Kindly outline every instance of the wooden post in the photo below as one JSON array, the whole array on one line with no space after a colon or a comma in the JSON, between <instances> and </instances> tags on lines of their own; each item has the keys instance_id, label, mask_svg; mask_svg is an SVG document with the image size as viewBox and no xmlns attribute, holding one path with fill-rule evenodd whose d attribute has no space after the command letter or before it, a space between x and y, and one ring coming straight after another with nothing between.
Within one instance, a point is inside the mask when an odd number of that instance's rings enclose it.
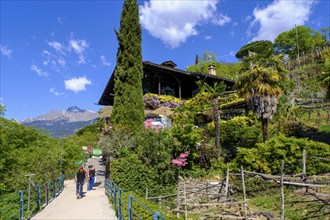
<instances>
[{"instance_id":1,"label":"wooden post","mask_svg":"<svg viewBox=\"0 0 330 220\"><path fill-rule=\"evenodd\" d=\"M145 199L148 200L148 188L146 188L146 194Z\"/></svg>"},{"instance_id":2,"label":"wooden post","mask_svg":"<svg viewBox=\"0 0 330 220\"><path fill-rule=\"evenodd\" d=\"M284 207L285 209L284 204L284 190L283 185L284 171L283 173L284 165L284 160L282 160L281 169L281 177L280 181L281 189L281 211L280 209L281 220L284 220Z\"/></svg>"},{"instance_id":3,"label":"wooden post","mask_svg":"<svg viewBox=\"0 0 330 220\"><path fill-rule=\"evenodd\" d=\"M220 200L222 196L222 190L224 185L224 181L220 182L219 180L218 184L220 185L221 184L218 194L219 194L218 197L217 201L221 201Z\"/></svg>"},{"instance_id":4,"label":"wooden post","mask_svg":"<svg viewBox=\"0 0 330 220\"><path fill-rule=\"evenodd\" d=\"M184 198L185 212L185 218L183 219L187 220L187 205L186 190L186 185L184 181Z\"/></svg>"},{"instance_id":5,"label":"wooden post","mask_svg":"<svg viewBox=\"0 0 330 220\"><path fill-rule=\"evenodd\" d=\"M245 219L247 217L246 212L246 204L247 206L246 201L246 197L245 186L244 173L243 166L241 166L241 173L242 179L243 195L243 200L244 204L243 202L244 210L244 215Z\"/></svg>"},{"instance_id":6,"label":"wooden post","mask_svg":"<svg viewBox=\"0 0 330 220\"><path fill-rule=\"evenodd\" d=\"M205 185L206 194L206 198L207 202L209 198L208 191L208 187L209 183L207 181Z\"/></svg>"},{"instance_id":7,"label":"wooden post","mask_svg":"<svg viewBox=\"0 0 330 220\"><path fill-rule=\"evenodd\" d=\"M180 211L179 213L180 207L180 184L178 181L177 190L177 208L178 212L177 213L177 217L180 218Z\"/></svg>"},{"instance_id":8,"label":"wooden post","mask_svg":"<svg viewBox=\"0 0 330 220\"><path fill-rule=\"evenodd\" d=\"M307 179L306 170L306 151L307 150L303 149L303 171L302 180L304 183ZM306 192L308 192L308 187L306 187Z\"/></svg>"},{"instance_id":9,"label":"wooden post","mask_svg":"<svg viewBox=\"0 0 330 220\"><path fill-rule=\"evenodd\" d=\"M229 168L227 163L227 171L226 176L225 191L225 195L226 201L228 198L228 189L229 185L228 187L229 181Z\"/></svg>"},{"instance_id":10,"label":"wooden post","mask_svg":"<svg viewBox=\"0 0 330 220\"><path fill-rule=\"evenodd\" d=\"M303 173L305 179L306 177L306 151L307 150L303 149Z\"/></svg>"},{"instance_id":11,"label":"wooden post","mask_svg":"<svg viewBox=\"0 0 330 220\"><path fill-rule=\"evenodd\" d=\"M161 198L158 198L157 201L158 201L158 205L161 206Z\"/></svg>"},{"instance_id":12,"label":"wooden post","mask_svg":"<svg viewBox=\"0 0 330 220\"><path fill-rule=\"evenodd\" d=\"M317 124L318 128L320 128L321 116L321 115L320 111L317 111Z\"/></svg>"},{"instance_id":13,"label":"wooden post","mask_svg":"<svg viewBox=\"0 0 330 220\"><path fill-rule=\"evenodd\" d=\"M312 183L316 184L316 178L315 173L313 177L314 177L313 180L314 178L314 182ZM315 192L318 192L318 189L316 185L314 188Z\"/></svg>"}]
</instances>

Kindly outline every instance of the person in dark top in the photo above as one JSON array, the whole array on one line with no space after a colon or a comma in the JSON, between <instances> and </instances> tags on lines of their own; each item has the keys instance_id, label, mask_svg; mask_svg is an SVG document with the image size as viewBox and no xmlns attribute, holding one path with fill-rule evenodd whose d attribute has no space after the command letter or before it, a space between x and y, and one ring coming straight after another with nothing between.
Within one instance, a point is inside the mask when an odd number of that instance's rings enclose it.
<instances>
[{"instance_id":1,"label":"person in dark top","mask_svg":"<svg viewBox=\"0 0 330 220\"><path fill-rule=\"evenodd\" d=\"M93 165L90 165L89 174L89 186L88 190L92 190L93 188L93 187L95 180L95 169Z\"/></svg>"},{"instance_id":2,"label":"person in dark top","mask_svg":"<svg viewBox=\"0 0 330 220\"><path fill-rule=\"evenodd\" d=\"M83 187L86 176L86 173L83 167L84 166L80 166L78 172L77 172L75 177L76 185L76 195L78 199L81 198L82 198L83 194Z\"/></svg>"}]
</instances>

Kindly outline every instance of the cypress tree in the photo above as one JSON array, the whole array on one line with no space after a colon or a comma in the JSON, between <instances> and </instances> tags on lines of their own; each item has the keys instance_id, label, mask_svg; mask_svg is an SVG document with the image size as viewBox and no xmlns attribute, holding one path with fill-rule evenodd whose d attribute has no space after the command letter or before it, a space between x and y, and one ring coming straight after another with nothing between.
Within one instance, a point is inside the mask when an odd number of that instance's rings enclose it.
<instances>
[{"instance_id":1,"label":"cypress tree","mask_svg":"<svg viewBox=\"0 0 330 220\"><path fill-rule=\"evenodd\" d=\"M142 39L142 33L139 18L138 4L136 0L125 0L123 6L120 23L120 30L116 33L119 45L118 49L116 62L117 64L114 73L114 96L114 109L112 113L111 119L115 130L119 127L127 129L140 130L143 128L144 118L144 108L143 97L142 80L143 76L142 55L141 43Z\"/></svg>"}]
</instances>

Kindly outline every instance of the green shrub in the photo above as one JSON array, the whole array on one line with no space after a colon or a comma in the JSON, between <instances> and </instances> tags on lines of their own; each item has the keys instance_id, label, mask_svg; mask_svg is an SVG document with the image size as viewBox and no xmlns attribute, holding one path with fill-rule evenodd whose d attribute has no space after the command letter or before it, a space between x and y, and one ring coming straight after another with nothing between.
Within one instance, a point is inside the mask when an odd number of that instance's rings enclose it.
<instances>
[{"instance_id":1,"label":"green shrub","mask_svg":"<svg viewBox=\"0 0 330 220\"><path fill-rule=\"evenodd\" d=\"M248 149L242 147L238 148L238 154L233 163L233 166L238 167L243 166L247 170L268 173L279 173L281 165L281 160L284 160L286 169L283 171L287 174L298 173L302 171L302 159L303 149L305 149L307 153L307 174L314 174L330 172L330 164L319 158L330 158L330 145L318 142L310 141L306 139L300 139L292 137L286 137L283 135L272 138L268 141L264 143L258 143L254 148Z\"/></svg>"},{"instance_id":2,"label":"green shrub","mask_svg":"<svg viewBox=\"0 0 330 220\"><path fill-rule=\"evenodd\" d=\"M111 160L111 169L110 178L125 191L129 191L128 190L136 192L139 196L143 196L147 188L150 196L155 196L168 194L172 192L174 188L173 184L164 182L159 174L155 168L149 167L139 159L137 154L131 153L124 157L117 159Z\"/></svg>"},{"instance_id":3,"label":"green shrub","mask_svg":"<svg viewBox=\"0 0 330 220\"><path fill-rule=\"evenodd\" d=\"M321 125L320 127L320 131L322 131L330 134L330 124L328 125Z\"/></svg>"},{"instance_id":4,"label":"green shrub","mask_svg":"<svg viewBox=\"0 0 330 220\"><path fill-rule=\"evenodd\" d=\"M237 147L251 148L255 146L255 144L262 141L262 137L260 133L260 129L253 125L253 123L251 119L247 117L243 116L239 116L230 120L224 121L223 119L220 123L220 136L222 152L222 156L224 156L226 160L224 162L228 162L235 158L237 154ZM212 122L205 127L205 130L207 135L203 138L209 138L207 139L212 140L214 136L214 123Z\"/></svg>"}]
</instances>

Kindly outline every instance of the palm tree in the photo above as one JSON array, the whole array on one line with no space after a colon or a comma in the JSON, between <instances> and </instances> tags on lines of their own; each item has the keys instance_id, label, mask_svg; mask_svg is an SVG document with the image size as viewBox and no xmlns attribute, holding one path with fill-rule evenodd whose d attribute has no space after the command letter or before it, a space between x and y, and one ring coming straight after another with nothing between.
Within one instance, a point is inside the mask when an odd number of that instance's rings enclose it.
<instances>
[{"instance_id":1,"label":"palm tree","mask_svg":"<svg viewBox=\"0 0 330 220\"><path fill-rule=\"evenodd\" d=\"M268 120L272 118L276 111L277 110L278 98L283 92L279 84L283 80L285 79L285 74L286 70L281 66L282 59L282 55L274 56L273 55L267 58L258 58L257 54L251 52L249 55L243 58L241 69L242 74L238 81L236 82L235 87L241 91L241 93L247 97L248 104L255 113L262 123L262 127L263 141L268 140Z\"/></svg>"},{"instance_id":2,"label":"palm tree","mask_svg":"<svg viewBox=\"0 0 330 220\"><path fill-rule=\"evenodd\" d=\"M212 117L214 122L215 128L215 145L217 152L217 159L221 158L220 157L220 116L218 99L222 94L223 96L226 86L223 81L219 83L217 82L214 83L213 87L201 80L196 82L199 88L200 93L201 92L206 92L210 93L210 97L212 101Z\"/></svg>"}]
</instances>

